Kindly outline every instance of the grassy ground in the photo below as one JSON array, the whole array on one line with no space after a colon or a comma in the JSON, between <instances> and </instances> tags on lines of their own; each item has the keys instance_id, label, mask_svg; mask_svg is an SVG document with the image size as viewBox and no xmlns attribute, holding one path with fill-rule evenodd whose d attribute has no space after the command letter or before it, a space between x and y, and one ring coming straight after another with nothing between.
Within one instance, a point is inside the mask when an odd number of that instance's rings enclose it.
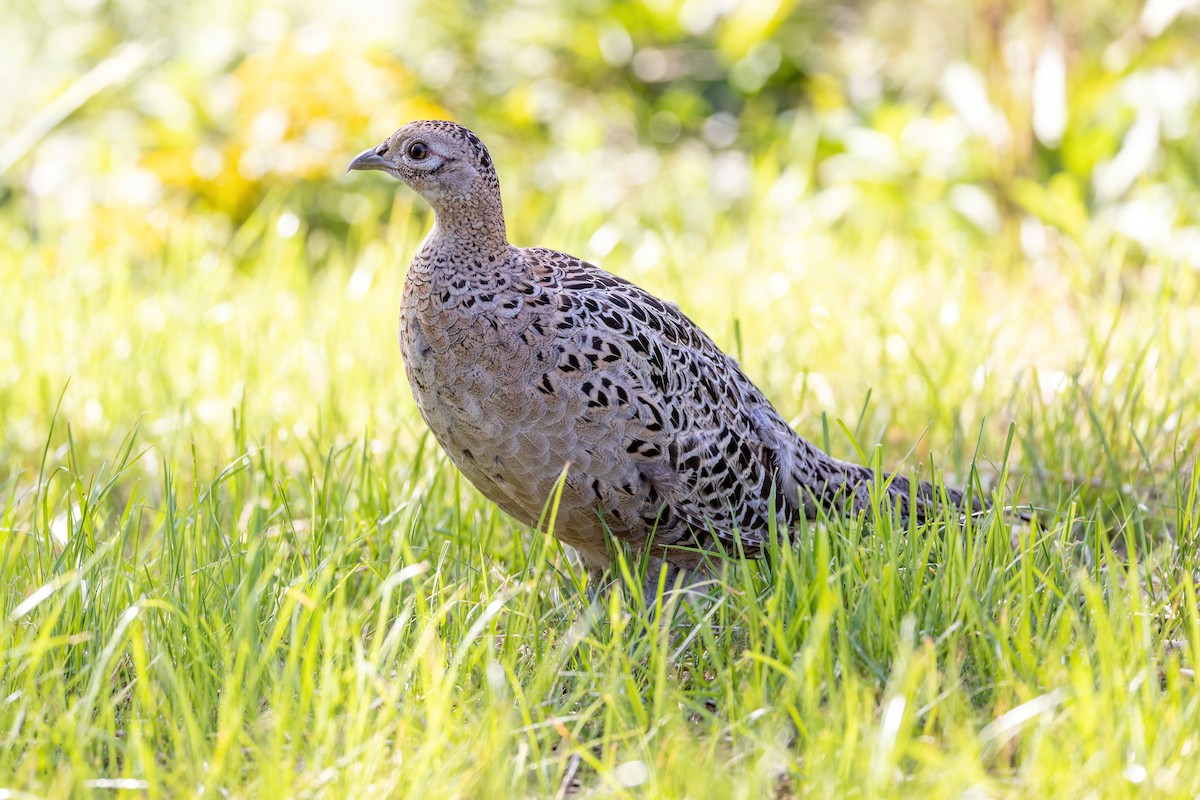
<instances>
[{"instance_id":1,"label":"grassy ground","mask_svg":"<svg viewBox=\"0 0 1200 800\"><path fill-rule=\"evenodd\" d=\"M1044 509L1014 550L1002 518L901 530L882 511L869 521L832 518L804 528L762 564L731 562L710 603L665 612L661 627L621 591L589 603L569 558L551 537L518 526L469 489L426 434L408 393L394 340L403 270L429 220L401 193L387 219L360 226L318 258L270 204L234 236L201 220L176 219L161 254L80 233L36 241L15 221L2 222L0 393L0 795L547 797L569 788L586 796L703 797L818 796L1196 796L1200 791L1200 701L1193 671L1200 655L1196 580L1197 273L1171 263L1081 243L1028 259L981 240L853 236L822 225L818 209L703 209L692 234L618 218L597 242L598 213L565 197L554 213L515 215L513 240L574 250L673 298L741 360L799 431L846 457L926 469L931 460L956 484L975 474L998 499ZM527 209L518 183L509 206Z\"/></svg>"}]
</instances>

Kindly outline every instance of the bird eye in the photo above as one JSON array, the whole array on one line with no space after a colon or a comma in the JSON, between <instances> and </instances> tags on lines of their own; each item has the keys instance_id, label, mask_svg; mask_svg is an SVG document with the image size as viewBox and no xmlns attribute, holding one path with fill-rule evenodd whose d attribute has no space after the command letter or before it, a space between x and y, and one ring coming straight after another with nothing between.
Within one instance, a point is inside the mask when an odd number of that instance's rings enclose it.
<instances>
[{"instance_id":1,"label":"bird eye","mask_svg":"<svg viewBox=\"0 0 1200 800\"><path fill-rule=\"evenodd\" d=\"M428 157L430 151L428 145L423 142L415 142L408 147L408 154L410 158L416 161L423 160Z\"/></svg>"}]
</instances>

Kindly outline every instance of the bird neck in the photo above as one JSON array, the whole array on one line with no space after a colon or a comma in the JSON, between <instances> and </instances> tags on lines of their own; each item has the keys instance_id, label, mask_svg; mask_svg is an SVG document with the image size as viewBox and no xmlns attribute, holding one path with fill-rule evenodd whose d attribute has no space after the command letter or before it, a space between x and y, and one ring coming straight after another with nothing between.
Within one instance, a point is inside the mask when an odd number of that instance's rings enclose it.
<instances>
[{"instance_id":1,"label":"bird neck","mask_svg":"<svg viewBox=\"0 0 1200 800\"><path fill-rule=\"evenodd\" d=\"M487 193L474 193L466 198L440 197L433 205L436 220L433 234L436 238L450 240L456 248L481 256L496 255L507 251L508 245L502 204L498 195Z\"/></svg>"}]
</instances>

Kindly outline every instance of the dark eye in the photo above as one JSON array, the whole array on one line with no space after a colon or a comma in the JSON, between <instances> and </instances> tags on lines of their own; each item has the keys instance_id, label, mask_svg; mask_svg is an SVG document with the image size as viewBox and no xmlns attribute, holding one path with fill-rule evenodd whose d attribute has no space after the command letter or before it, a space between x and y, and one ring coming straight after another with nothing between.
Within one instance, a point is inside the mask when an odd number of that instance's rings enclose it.
<instances>
[{"instance_id":1,"label":"dark eye","mask_svg":"<svg viewBox=\"0 0 1200 800\"><path fill-rule=\"evenodd\" d=\"M423 142L415 142L410 145L407 152L410 158L416 161L423 160L428 157L430 151L428 145Z\"/></svg>"}]
</instances>

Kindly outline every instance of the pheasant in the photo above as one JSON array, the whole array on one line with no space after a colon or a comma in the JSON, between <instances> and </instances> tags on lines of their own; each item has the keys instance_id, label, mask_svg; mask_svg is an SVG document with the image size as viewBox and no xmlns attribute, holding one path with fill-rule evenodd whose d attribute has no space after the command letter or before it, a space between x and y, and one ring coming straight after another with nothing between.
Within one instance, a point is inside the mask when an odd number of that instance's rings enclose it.
<instances>
[{"instance_id":1,"label":"pheasant","mask_svg":"<svg viewBox=\"0 0 1200 800\"><path fill-rule=\"evenodd\" d=\"M536 525L566 468L554 534L577 551L590 575L601 575L611 562L610 540L620 541L649 562L646 592L651 598L663 571L667 588L688 586L706 575L712 552L726 548L757 557L766 543L772 514L781 532L803 517L868 509L876 475L871 469L833 458L798 435L740 368L678 307L588 262L551 249L516 247L508 242L497 174L487 148L472 131L449 121L418 121L405 125L384 142L355 156L348 170L381 170L404 182L431 204L436 221L411 263L403 292L399 337L404 366L418 409L439 443L469 481L508 514L527 525ZM884 474L886 496L901 522L926 520L941 501L970 512L982 506L955 490Z\"/></svg>"}]
</instances>

